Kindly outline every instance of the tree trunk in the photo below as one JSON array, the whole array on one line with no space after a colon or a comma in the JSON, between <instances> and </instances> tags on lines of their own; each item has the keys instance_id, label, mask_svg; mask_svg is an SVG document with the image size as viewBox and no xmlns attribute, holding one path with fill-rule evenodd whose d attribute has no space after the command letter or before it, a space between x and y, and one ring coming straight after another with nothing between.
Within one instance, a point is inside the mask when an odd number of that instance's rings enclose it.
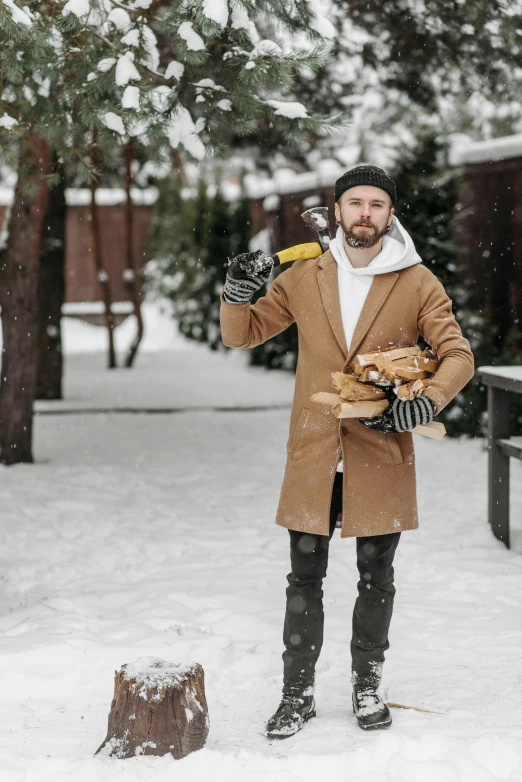
<instances>
[{"instance_id":1,"label":"tree trunk","mask_svg":"<svg viewBox=\"0 0 522 782\"><path fill-rule=\"evenodd\" d=\"M43 229L40 253L39 288L38 292L39 314L38 343L38 374L36 399L62 399L62 367L61 316L65 295L65 238L66 216L65 181L63 169L54 158L53 168L60 178L58 184L50 191Z\"/></svg>"},{"instance_id":2,"label":"tree trunk","mask_svg":"<svg viewBox=\"0 0 522 782\"><path fill-rule=\"evenodd\" d=\"M186 172L185 166L178 149L171 149L171 159L175 168L176 168L179 174L182 186L185 187L190 187L190 181Z\"/></svg>"},{"instance_id":3,"label":"tree trunk","mask_svg":"<svg viewBox=\"0 0 522 782\"><path fill-rule=\"evenodd\" d=\"M204 672L200 664L181 665L154 658L141 658L134 663L125 665L116 673L114 695L109 716L107 736L96 753L121 759L142 755L163 755L171 753L177 760L203 747L207 738L209 726L207 707L204 689Z\"/></svg>"},{"instance_id":4,"label":"tree trunk","mask_svg":"<svg viewBox=\"0 0 522 782\"><path fill-rule=\"evenodd\" d=\"M7 243L2 255L0 267L0 301L2 308L3 348L0 393L0 462L7 464L33 461L32 445L33 401L36 393L37 367L38 297L38 276L40 243L48 193L48 187L44 177L50 172L51 154L48 145L32 132L27 138L21 152L20 169L9 226Z\"/></svg>"},{"instance_id":5,"label":"tree trunk","mask_svg":"<svg viewBox=\"0 0 522 782\"><path fill-rule=\"evenodd\" d=\"M104 315L108 338L108 368L117 368L114 340L114 319L112 309L111 279L104 265L102 256L98 209L96 201L96 194L99 184L100 158L97 146L98 133L94 128L93 133L93 141L90 151L91 161L99 173L91 181L89 186L91 194L89 219L91 224L91 234L93 257L97 273L97 277L101 288L104 305Z\"/></svg>"},{"instance_id":6,"label":"tree trunk","mask_svg":"<svg viewBox=\"0 0 522 782\"><path fill-rule=\"evenodd\" d=\"M130 293L137 324L137 333L127 352L125 367L131 368L144 334L144 327L140 304L140 292L138 288L136 272L134 268L133 249L133 231L134 213L131 195L132 174L133 144L131 140L127 145L125 151L125 164L126 168L125 187L126 193L125 212L126 234L126 267L123 278Z\"/></svg>"}]
</instances>

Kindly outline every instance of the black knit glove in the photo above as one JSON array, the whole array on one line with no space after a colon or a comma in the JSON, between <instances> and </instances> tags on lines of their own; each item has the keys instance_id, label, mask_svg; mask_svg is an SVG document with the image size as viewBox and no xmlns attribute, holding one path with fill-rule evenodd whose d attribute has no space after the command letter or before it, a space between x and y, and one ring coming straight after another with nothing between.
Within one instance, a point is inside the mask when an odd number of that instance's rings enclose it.
<instances>
[{"instance_id":1,"label":"black knit glove","mask_svg":"<svg viewBox=\"0 0 522 782\"><path fill-rule=\"evenodd\" d=\"M390 406L378 416L371 418L359 418L358 420L368 427L386 433L402 432L414 429L416 426L426 424L432 421L436 412L436 408L434 404L428 397L420 396L413 400L403 400L395 394L392 388L384 388Z\"/></svg>"},{"instance_id":2,"label":"black knit glove","mask_svg":"<svg viewBox=\"0 0 522 782\"><path fill-rule=\"evenodd\" d=\"M245 303L250 301L255 292L261 288L268 280L273 267L273 259L259 250L254 252L241 254L232 259L228 266L226 280L223 293L226 301L230 303Z\"/></svg>"}]
</instances>

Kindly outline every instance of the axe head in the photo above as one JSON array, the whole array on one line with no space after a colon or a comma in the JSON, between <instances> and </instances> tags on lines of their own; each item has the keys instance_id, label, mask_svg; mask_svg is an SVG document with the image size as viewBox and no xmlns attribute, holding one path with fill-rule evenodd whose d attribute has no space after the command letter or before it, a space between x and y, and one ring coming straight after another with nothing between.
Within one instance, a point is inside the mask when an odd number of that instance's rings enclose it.
<instances>
[{"instance_id":1,"label":"axe head","mask_svg":"<svg viewBox=\"0 0 522 782\"><path fill-rule=\"evenodd\" d=\"M324 253L328 248L331 240L328 216L328 208L320 206L311 208L302 213L301 216L306 225L310 227L317 235Z\"/></svg>"}]
</instances>

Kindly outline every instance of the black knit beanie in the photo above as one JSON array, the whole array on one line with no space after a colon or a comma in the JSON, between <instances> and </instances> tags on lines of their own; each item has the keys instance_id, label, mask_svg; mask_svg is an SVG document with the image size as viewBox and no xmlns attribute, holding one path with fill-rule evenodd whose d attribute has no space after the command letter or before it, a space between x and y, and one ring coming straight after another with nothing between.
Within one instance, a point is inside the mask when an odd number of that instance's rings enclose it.
<instances>
[{"instance_id":1,"label":"black knit beanie","mask_svg":"<svg viewBox=\"0 0 522 782\"><path fill-rule=\"evenodd\" d=\"M392 201L392 205L395 205L397 198L396 186L394 181L388 177L382 169L371 165L359 165L349 170L338 179L335 184L335 201L337 202L343 193L350 188L361 185L370 185L381 189L388 193Z\"/></svg>"}]
</instances>

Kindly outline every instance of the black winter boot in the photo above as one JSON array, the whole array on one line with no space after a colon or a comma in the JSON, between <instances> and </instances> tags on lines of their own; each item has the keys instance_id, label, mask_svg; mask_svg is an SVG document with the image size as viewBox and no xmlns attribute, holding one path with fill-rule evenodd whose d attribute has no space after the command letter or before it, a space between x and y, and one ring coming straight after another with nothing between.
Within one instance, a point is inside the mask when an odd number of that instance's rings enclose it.
<instances>
[{"instance_id":1,"label":"black winter boot","mask_svg":"<svg viewBox=\"0 0 522 782\"><path fill-rule=\"evenodd\" d=\"M288 694L283 692L282 700L276 712L268 721L266 725L266 734L268 738L277 739L283 739L291 736L301 730L305 722L316 716L315 704L313 692L313 687L309 687L299 693Z\"/></svg>"},{"instance_id":2,"label":"black winter boot","mask_svg":"<svg viewBox=\"0 0 522 782\"><path fill-rule=\"evenodd\" d=\"M364 730L371 730L386 729L390 727L392 723L392 717L389 709L382 699L377 690L378 683L370 681L360 681L353 684L352 700L353 710L360 728Z\"/></svg>"}]
</instances>

